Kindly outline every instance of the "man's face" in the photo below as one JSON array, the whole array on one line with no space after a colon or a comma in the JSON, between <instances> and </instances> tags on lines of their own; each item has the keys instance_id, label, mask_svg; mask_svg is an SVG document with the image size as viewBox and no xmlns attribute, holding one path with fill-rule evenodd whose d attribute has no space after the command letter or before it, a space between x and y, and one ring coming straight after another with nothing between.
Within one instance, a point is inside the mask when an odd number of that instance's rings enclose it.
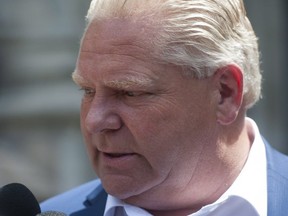
<instances>
[{"instance_id":1,"label":"man's face","mask_svg":"<svg viewBox=\"0 0 288 216\"><path fill-rule=\"evenodd\" d=\"M107 192L119 198L133 202L133 198L146 197L152 200L152 196L159 197L184 190L192 182L197 182L203 174L209 172L208 163L205 158L212 158L215 152L213 131L215 126L215 108L209 79L199 80L183 76L179 67L167 64L165 65L158 62L151 56L151 52L156 51L147 43L150 33L141 25L124 21L115 20L98 23L91 23L83 39L74 79L84 91L81 109L81 128L91 161L96 172Z\"/></svg>"}]
</instances>

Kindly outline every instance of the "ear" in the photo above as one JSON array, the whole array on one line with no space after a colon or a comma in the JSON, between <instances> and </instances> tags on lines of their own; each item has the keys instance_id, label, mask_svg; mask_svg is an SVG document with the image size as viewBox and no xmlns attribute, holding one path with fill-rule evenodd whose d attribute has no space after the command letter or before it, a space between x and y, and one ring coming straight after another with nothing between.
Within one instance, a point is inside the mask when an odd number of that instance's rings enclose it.
<instances>
[{"instance_id":1,"label":"ear","mask_svg":"<svg viewBox=\"0 0 288 216\"><path fill-rule=\"evenodd\" d=\"M238 66L234 65L228 65L228 66L218 69L214 75L214 81L216 82L218 97L217 121L223 125L228 125L232 123L237 117L242 103L243 95L243 75L241 70Z\"/></svg>"}]
</instances>

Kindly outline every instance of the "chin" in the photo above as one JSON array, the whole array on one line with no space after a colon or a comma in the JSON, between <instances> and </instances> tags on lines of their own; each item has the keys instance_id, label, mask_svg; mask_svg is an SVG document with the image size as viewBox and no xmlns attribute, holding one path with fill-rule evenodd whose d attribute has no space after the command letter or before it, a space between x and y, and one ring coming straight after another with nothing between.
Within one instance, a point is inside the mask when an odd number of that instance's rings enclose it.
<instances>
[{"instance_id":1,"label":"chin","mask_svg":"<svg viewBox=\"0 0 288 216\"><path fill-rule=\"evenodd\" d=\"M102 183L103 187L107 193L119 199L124 200L139 194L140 193L141 193L139 189L140 188L139 184L135 184L136 181L135 180L131 181L132 180L126 177L118 177L116 178L100 178Z\"/></svg>"},{"instance_id":2,"label":"chin","mask_svg":"<svg viewBox=\"0 0 288 216\"><path fill-rule=\"evenodd\" d=\"M125 200L129 199L134 196L135 196L135 191L134 191L130 188L122 187L118 185L119 186L109 187L105 187L103 184L103 186L105 190L108 194L113 196L121 200Z\"/></svg>"}]
</instances>

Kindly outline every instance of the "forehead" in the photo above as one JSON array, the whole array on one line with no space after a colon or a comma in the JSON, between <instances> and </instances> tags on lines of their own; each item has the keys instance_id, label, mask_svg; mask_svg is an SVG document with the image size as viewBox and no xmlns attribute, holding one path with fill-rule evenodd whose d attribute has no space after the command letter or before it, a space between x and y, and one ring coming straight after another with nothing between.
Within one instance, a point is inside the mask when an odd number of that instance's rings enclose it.
<instances>
[{"instance_id":1,"label":"forehead","mask_svg":"<svg viewBox=\"0 0 288 216\"><path fill-rule=\"evenodd\" d=\"M151 41L151 37L153 33L152 27L148 25L142 21L137 21L126 20L118 18L113 18L115 19L111 19L99 21L95 20L90 23L85 34L83 38L81 50L84 51L93 51L93 49L100 48L98 49L104 48L100 45L110 44L108 45L133 45L141 47L150 48L150 46L146 47Z\"/></svg>"},{"instance_id":2,"label":"forehead","mask_svg":"<svg viewBox=\"0 0 288 216\"><path fill-rule=\"evenodd\" d=\"M83 38L76 69L77 73L81 73L82 76L90 79L91 74L100 75L112 73L124 74L151 74L152 71L156 71L163 66L154 58L152 53L156 53L156 48L151 46L151 42L152 33L151 28L144 23L140 22L134 22L117 19L103 21L93 22L89 26Z\"/></svg>"}]
</instances>

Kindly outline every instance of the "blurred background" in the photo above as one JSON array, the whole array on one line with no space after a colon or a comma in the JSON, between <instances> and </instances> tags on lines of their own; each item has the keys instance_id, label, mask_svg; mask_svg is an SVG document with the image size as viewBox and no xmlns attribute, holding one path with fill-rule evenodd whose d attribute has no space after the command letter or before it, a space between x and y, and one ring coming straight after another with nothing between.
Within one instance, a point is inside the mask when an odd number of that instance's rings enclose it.
<instances>
[{"instance_id":1,"label":"blurred background","mask_svg":"<svg viewBox=\"0 0 288 216\"><path fill-rule=\"evenodd\" d=\"M91 0L0 0L0 186L13 182L19 182L24 184L33 191L39 201L69 189L96 177L88 161L79 128L79 121L80 93L71 80L71 75L75 65L81 36L85 26L85 15ZM246 7L252 23L259 38L260 47L262 58L262 70L264 71L263 98L253 109L249 111L249 115L256 120L263 134L273 146L284 153L288 153L288 112L288 98L286 94L288 90L288 73L286 72L288 59L288 46L287 42L288 34L288 4L286 0L246 0Z\"/></svg>"}]
</instances>

